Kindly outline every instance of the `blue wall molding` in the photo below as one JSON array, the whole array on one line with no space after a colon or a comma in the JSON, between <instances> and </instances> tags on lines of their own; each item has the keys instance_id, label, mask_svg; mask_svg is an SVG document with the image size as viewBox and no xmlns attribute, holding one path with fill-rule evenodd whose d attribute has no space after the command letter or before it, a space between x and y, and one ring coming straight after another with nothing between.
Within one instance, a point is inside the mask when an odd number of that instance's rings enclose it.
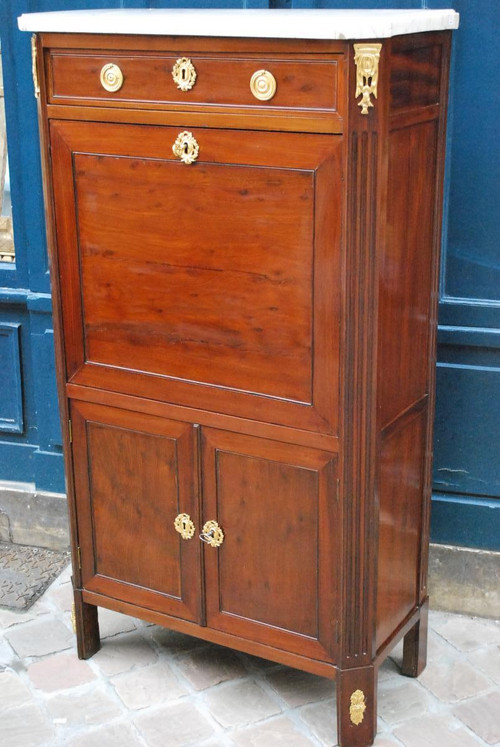
<instances>
[{"instance_id":1,"label":"blue wall molding","mask_svg":"<svg viewBox=\"0 0 500 747\"><path fill-rule=\"evenodd\" d=\"M21 324L17 323L10 323L0 322L0 359L2 383L0 401L0 431L8 433L22 433L24 429L21 365L19 337Z\"/></svg>"},{"instance_id":2,"label":"blue wall molding","mask_svg":"<svg viewBox=\"0 0 500 747\"><path fill-rule=\"evenodd\" d=\"M28 310L33 311L50 314L52 313L52 306L51 295L47 293L34 293L27 289L19 288L8 288L2 287L0 290L0 307L3 305L24 305Z\"/></svg>"},{"instance_id":3,"label":"blue wall molding","mask_svg":"<svg viewBox=\"0 0 500 747\"><path fill-rule=\"evenodd\" d=\"M498 500L485 498L473 498L469 495L440 493L433 493L432 506L431 542L450 545L459 545L495 551L500 551L500 504Z\"/></svg>"},{"instance_id":4,"label":"blue wall molding","mask_svg":"<svg viewBox=\"0 0 500 747\"><path fill-rule=\"evenodd\" d=\"M440 325L438 329L438 344L443 345L455 345L475 347L496 348L500 348L500 329L481 327L471 327L451 326Z\"/></svg>"}]
</instances>

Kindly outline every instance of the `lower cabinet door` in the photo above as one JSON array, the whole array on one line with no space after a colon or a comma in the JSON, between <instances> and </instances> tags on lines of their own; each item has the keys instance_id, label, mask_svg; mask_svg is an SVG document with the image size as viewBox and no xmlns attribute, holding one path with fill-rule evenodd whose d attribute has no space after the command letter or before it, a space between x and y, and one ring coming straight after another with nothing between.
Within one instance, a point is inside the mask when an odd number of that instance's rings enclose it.
<instances>
[{"instance_id":1,"label":"lower cabinet door","mask_svg":"<svg viewBox=\"0 0 500 747\"><path fill-rule=\"evenodd\" d=\"M330 661L335 660L338 608L340 524L338 514L336 468L336 455L318 450L212 429L202 429L203 499L203 522L216 521L224 534L220 547L205 545L205 571L207 626L309 657ZM207 539L218 535L209 531Z\"/></svg>"},{"instance_id":2,"label":"lower cabinet door","mask_svg":"<svg viewBox=\"0 0 500 747\"><path fill-rule=\"evenodd\" d=\"M197 463L197 439L193 425L100 405L73 401L71 407L76 506L84 588L185 619L193 621L201 621L201 581ZM188 514L196 529L191 538L184 540L173 524L180 514ZM189 521L185 518L177 522L178 529L190 529Z\"/></svg>"}]
</instances>

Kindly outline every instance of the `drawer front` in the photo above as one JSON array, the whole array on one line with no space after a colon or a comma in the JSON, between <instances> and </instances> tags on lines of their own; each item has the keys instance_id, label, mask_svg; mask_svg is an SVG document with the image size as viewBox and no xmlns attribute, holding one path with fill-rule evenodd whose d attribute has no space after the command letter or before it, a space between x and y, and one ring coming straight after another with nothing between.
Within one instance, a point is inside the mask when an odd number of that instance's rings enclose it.
<instances>
[{"instance_id":1,"label":"drawer front","mask_svg":"<svg viewBox=\"0 0 500 747\"><path fill-rule=\"evenodd\" d=\"M310 59L251 58L220 56L200 56L195 54L147 55L125 53L89 54L64 53L53 50L49 58L49 103L58 103L69 100L90 103L124 106L134 103L164 105L259 107L265 108L337 111L338 55L320 60ZM276 86L274 94L266 100L258 99L251 91L252 76L262 69L273 76ZM191 88L183 91L174 80L173 71L178 59L188 59L194 68L196 78ZM101 83L101 70L107 65L117 65L123 75L123 83L117 91L107 91ZM255 86L265 95L274 88L272 78L266 77L256 81ZM189 72L180 73L180 84L184 87L189 84Z\"/></svg>"}]
</instances>

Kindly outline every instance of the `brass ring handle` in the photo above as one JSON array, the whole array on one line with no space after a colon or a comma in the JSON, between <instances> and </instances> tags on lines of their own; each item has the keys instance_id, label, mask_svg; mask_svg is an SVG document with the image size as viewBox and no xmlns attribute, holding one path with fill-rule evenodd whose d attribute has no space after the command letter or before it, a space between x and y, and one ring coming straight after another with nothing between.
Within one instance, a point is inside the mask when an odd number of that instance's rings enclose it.
<instances>
[{"instance_id":1,"label":"brass ring handle","mask_svg":"<svg viewBox=\"0 0 500 747\"><path fill-rule=\"evenodd\" d=\"M122 87L124 80L123 74L119 66L113 63L108 63L102 67L100 74L100 82L104 89L110 92L116 92Z\"/></svg>"},{"instance_id":2,"label":"brass ring handle","mask_svg":"<svg viewBox=\"0 0 500 747\"><path fill-rule=\"evenodd\" d=\"M172 150L175 156L179 158L184 164L192 164L197 159L199 151L199 145L190 131L184 131L178 135L178 136L172 147Z\"/></svg>"},{"instance_id":3,"label":"brass ring handle","mask_svg":"<svg viewBox=\"0 0 500 747\"><path fill-rule=\"evenodd\" d=\"M200 540L208 544L212 547L216 548L221 546L224 540L224 535L223 531L216 521L210 520L204 524L202 532L199 536Z\"/></svg>"},{"instance_id":4,"label":"brass ring handle","mask_svg":"<svg viewBox=\"0 0 500 747\"><path fill-rule=\"evenodd\" d=\"M175 518L174 523L175 530L179 533L184 540L190 539L194 536L195 530L195 526L190 517L189 514L181 513Z\"/></svg>"},{"instance_id":5,"label":"brass ring handle","mask_svg":"<svg viewBox=\"0 0 500 747\"><path fill-rule=\"evenodd\" d=\"M177 60L172 69L172 77L178 88L182 91L187 91L192 89L196 81L197 76L197 72L195 67L190 59L185 57L182 57Z\"/></svg>"},{"instance_id":6,"label":"brass ring handle","mask_svg":"<svg viewBox=\"0 0 500 747\"><path fill-rule=\"evenodd\" d=\"M276 92L277 87L277 83L273 74L265 69L261 69L253 73L250 82L250 88L252 93L257 99L265 101L272 99Z\"/></svg>"}]
</instances>

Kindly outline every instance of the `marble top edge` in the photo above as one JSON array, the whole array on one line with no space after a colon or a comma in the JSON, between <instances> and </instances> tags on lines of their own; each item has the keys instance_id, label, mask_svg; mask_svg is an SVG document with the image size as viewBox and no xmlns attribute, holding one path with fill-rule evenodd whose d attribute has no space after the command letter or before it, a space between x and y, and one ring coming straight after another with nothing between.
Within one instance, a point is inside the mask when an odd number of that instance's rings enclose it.
<instances>
[{"instance_id":1,"label":"marble top edge","mask_svg":"<svg viewBox=\"0 0 500 747\"><path fill-rule=\"evenodd\" d=\"M451 9L428 10L424 9L386 9L382 10L350 9L274 9L105 9L101 10L80 10L22 14L17 20L21 31L41 32L201 36L342 40L387 38L398 35L459 28L459 14Z\"/></svg>"}]
</instances>

